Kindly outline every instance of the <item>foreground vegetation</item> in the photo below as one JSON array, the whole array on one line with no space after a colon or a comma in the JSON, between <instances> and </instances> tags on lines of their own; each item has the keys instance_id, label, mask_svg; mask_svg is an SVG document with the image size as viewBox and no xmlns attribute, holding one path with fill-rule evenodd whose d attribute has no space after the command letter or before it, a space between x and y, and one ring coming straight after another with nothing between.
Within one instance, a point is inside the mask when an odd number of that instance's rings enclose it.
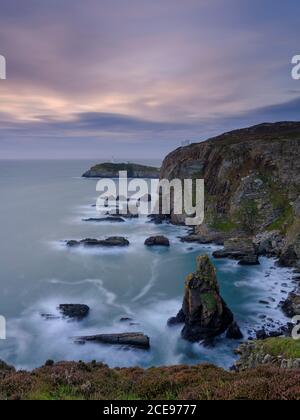
<instances>
[{"instance_id":1,"label":"foreground vegetation","mask_svg":"<svg viewBox=\"0 0 300 420\"><path fill-rule=\"evenodd\" d=\"M47 365L32 372L16 372L4 366L0 367L0 399L56 400L85 399L119 399L123 400L140 399L165 399L169 400L184 399L213 400L233 399L240 400L274 400L279 399L300 400L300 370L282 370L269 366L238 373L228 372L211 365L162 367L144 370L140 368L122 368L110 369L106 366L95 362L89 363L62 362L55 365L48 361Z\"/></svg>"},{"instance_id":2,"label":"foreground vegetation","mask_svg":"<svg viewBox=\"0 0 300 420\"><path fill-rule=\"evenodd\" d=\"M287 359L289 358L296 359L300 359L300 340L295 340L291 338L271 338L257 343L257 349L263 349L264 353L269 354L276 357L281 356Z\"/></svg>"}]
</instances>

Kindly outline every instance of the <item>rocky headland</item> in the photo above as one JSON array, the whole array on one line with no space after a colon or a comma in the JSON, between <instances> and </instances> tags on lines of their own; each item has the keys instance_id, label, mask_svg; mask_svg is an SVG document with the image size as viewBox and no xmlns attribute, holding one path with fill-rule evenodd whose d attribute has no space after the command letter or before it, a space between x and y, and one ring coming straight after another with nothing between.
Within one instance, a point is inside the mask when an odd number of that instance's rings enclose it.
<instances>
[{"instance_id":1,"label":"rocky headland","mask_svg":"<svg viewBox=\"0 0 300 420\"><path fill-rule=\"evenodd\" d=\"M205 223L195 228L193 240L205 243L213 242L221 243L228 239L240 237L252 240L259 254L278 257L282 265L300 267L300 122L281 122L283 123L264 124L227 133L218 137L177 149L165 157L159 177L169 179L205 179ZM176 224L183 224L186 215L176 215L171 211L170 220Z\"/></svg>"},{"instance_id":2,"label":"rocky headland","mask_svg":"<svg viewBox=\"0 0 300 420\"><path fill-rule=\"evenodd\" d=\"M159 169L151 166L147 166L134 163L111 163L107 162L105 163L97 164L84 173L82 176L86 178L117 178L120 171L127 171L128 178L159 178Z\"/></svg>"},{"instance_id":3,"label":"rocky headland","mask_svg":"<svg viewBox=\"0 0 300 420\"><path fill-rule=\"evenodd\" d=\"M170 180L177 178L182 179L205 179L205 220L203 224L194 228L193 233L181 239L186 242L213 243L224 246L223 250L215 252L214 258L233 258L243 265L259 265L259 256L276 257L279 265L294 268L296 273L300 273L300 122L280 122L275 124L268 123L230 132L203 142L181 147L169 154L165 159L161 168L160 177ZM170 222L183 225L186 215L175 215L171 206ZM294 295L289 296L286 307L291 307L290 300L295 301L295 295L300 295L297 287ZM299 315L299 305L292 305L297 311L286 311Z\"/></svg>"}]
</instances>

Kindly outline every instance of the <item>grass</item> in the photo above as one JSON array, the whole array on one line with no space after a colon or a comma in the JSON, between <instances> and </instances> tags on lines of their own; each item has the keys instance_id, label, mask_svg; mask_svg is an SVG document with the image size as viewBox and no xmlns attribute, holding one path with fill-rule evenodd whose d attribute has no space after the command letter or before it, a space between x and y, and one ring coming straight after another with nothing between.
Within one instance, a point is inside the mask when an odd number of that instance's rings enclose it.
<instances>
[{"instance_id":1,"label":"grass","mask_svg":"<svg viewBox=\"0 0 300 420\"><path fill-rule=\"evenodd\" d=\"M215 219L209 226L215 230L226 233L229 233L235 230L237 227L236 223L229 219L221 218L223 219Z\"/></svg>"},{"instance_id":2,"label":"grass","mask_svg":"<svg viewBox=\"0 0 300 420\"><path fill-rule=\"evenodd\" d=\"M201 294L201 298L203 302L209 311L211 312L215 311L217 304L216 300L213 294L211 293Z\"/></svg>"},{"instance_id":3,"label":"grass","mask_svg":"<svg viewBox=\"0 0 300 420\"><path fill-rule=\"evenodd\" d=\"M287 359L291 358L292 359L296 358L300 358L300 340L295 340L291 338L271 338L259 343L265 353L275 357L281 356Z\"/></svg>"}]
</instances>

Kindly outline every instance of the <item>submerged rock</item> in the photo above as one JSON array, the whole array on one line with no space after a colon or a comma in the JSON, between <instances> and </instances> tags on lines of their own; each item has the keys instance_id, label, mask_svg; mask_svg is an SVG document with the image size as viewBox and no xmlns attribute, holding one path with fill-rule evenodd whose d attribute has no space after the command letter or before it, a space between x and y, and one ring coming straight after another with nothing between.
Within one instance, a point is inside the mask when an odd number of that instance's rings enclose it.
<instances>
[{"instance_id":1,"label":"submerged rock","mask_svg":"<svg viewBox=\"0 0 300 420\"><path fill-rule=\"evenodd\" d=\"M150 347L150 338L142 333L136 332L132 333L108 334L102 334L90 336L84 336L75 338L75 343L81 344L85 344L87 342L91 342L103 344L119 345L124 346L133 347L148 350Z\"/></svg>"},{"instance_id":2,"label":"submerged rock","mask_svg":"<svg viewBox=\"0 0 300 420\"><path fill-rule=\"evenodd\" d=\"M67 241L66 244L69 247L77 247L81 245L83 246L90 247L106 247L123 246L121 247L129 246L129 242L126 238L122 237L110 237L102 240L94 239L87 238L89 239L84 239L79 241L73 240Z\"/></svg>"},{"instance_id":3,"label":"submerged rock","mask_svg":"<svg viewBox=\"0 0 300 420\"><path fill-rule=\"evenodd\" d=\"M109 217L99 218L93 218L83 219L84 222L103 222L120 223L125 222L125 220L124 219L120 217L108 216Z\"/></svg>"},{"instance_id":4,"label":"submerged rock","mask_svg":"<svg viewBox=\"0 0 300 420\"><path fill-rule=\"evenodd\" d=\"M187 340L192 342L196 342L218 336L226 331L230 327L234 320L232 313L220 295L220 293L215 270L208 256L199 256L197 259L197 269L196 273L188 275L185 281L185 293L182 308L176 317L172 318L168 321L168 325L173 325L183 323L182 337Z\"/></svg>"},{"instance_id":5,"label":"submerged rock","mask_svg":"<svg viewBox=\"0 0 300 420\"><path fill-rule=\"evenodd\" d=\"M42 312L41 317L48 321L51 321L60 319L60 316L49 313L43 313Z\"/></svg>"},{"instance_id":6,"label":"submerged rock","mask_svg":"<svg viewBox=\"0 0 300 420\"><path fill-rule=\"evenodd\" d=\"M133 322L134 321L131 317L127 317L123 316L125 317L121 317L119 321L122 322Z\"/></svg>"},{"instance_id":7,"label":"submerged rock","mask_svg":"<svg viewBox=\"0 0 300 420\"><path fill-rule=\"evenodd\" d=\"M146 239L145 244L147 246L164 246L169 247L170 245L169 239L164 236L153 236Z\"/></svg>"},{"instance_id":8,"label":"submerged rock","mask_svg":"<svg viewBox=\"0 0 300 420\"><path fill-rule=\"evenodd\" d=\"M249 255L241 257L238 264L241 265L260 265L258 255L254 254L249 254Z\"/></svg>"}]
</instances>

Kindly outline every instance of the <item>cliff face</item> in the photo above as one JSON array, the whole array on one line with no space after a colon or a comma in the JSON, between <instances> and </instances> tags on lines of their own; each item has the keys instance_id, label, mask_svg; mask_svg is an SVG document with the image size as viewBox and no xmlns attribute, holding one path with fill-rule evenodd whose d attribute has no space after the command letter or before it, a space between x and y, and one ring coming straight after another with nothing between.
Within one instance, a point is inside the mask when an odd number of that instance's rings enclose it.
<instances>
[{"instance_id":1,"label":"cliff face","mask_svg":"<svg viewBox=\"0 0 300 420\"><path fill-rule=\"evenodd\" d=\"M168 155L165 159L162 166L160 176L168 179L203 178L205 182L205 209L205 224L196 228L196 233L204 235L220 234L224 237L232 237L242 233L251 236L256 236L263 233L260 237L260 242L271 243L271 248L275 249L274 234L277 239L276 244L281 241L277 252L278 256L287 254L287 259L292 266L300 257L300 194L300 122L283 122L272 124L264 124L245 129L234 131L206 141L177 149ZM180 217L171 214L171 218L174 223L181 223L186 216Z\"/></svg>"}]
</instances>

